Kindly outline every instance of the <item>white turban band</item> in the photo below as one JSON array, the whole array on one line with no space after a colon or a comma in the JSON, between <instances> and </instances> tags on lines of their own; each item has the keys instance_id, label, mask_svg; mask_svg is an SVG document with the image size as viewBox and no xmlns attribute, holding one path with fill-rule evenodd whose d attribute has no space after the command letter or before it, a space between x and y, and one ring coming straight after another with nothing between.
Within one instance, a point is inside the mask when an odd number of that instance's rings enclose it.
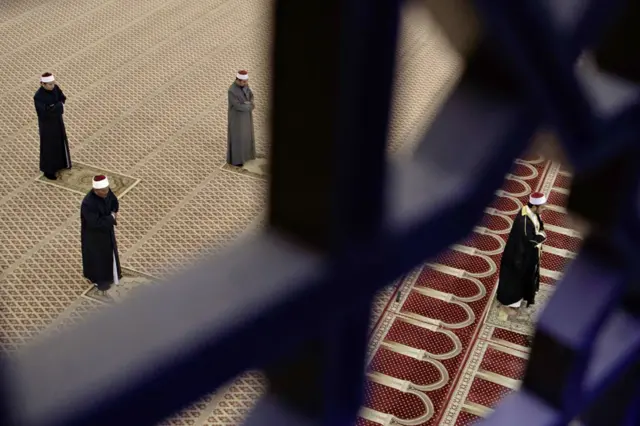
<instances>
[{"instance_id":1,"label":"white turban band","mask_svg":"<svg viewBox=\"0 0 640 426\"><path fill-rule=\"evenodd\" d=\"M547 201L547 199L545 195L541 193L531 194L529 202L534 206L541 205L545 204Z\"/></svg>"},{"instance_id":2,"label":"white turban band","mask_svg":"<svg viewBox=\"0 0 640 426\"><path fill-rule=\"evenodd\" d=\"M93 181L93 188L96 189L103 189L109 187L109 183L108 179L102 179L104 180L97 181Z\"/></svg>"},{"instance_id":3,"label":"white turban band","mask_svg":"<svg viewBox=\"0 0 640 426\"><path fill-rule=\"evenodd\" d=\"M248 80L248 74L240 74L238 73L236 77L238 78L236 79L243 80Z\"/></svg>"},{"instance_id":4,"label":"white turban band","mask_svg":"<svg viewBox=\"0 0 640 426\"><path fill-rule=\"evenodd\" d=\"M49 76L43 77L41 77L41 82L44 83L50 83L55 81L55 79L53 75Z\"/></svg>"}]
</instances>

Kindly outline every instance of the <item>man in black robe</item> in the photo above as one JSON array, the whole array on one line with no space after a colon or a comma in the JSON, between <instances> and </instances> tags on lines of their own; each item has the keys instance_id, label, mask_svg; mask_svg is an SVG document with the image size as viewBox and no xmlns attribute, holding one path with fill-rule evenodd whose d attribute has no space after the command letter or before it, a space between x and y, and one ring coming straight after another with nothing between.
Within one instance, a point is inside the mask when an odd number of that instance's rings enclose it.
<instances>
[{"instance_id":1,"label":"man in black robe","mask_svg":"<svg viewBox=\"0 0 640 426\"><path fill-rule=\"evenodd\" d=\"M230 165L241 167L246 163L256 158L255 141L252 112L255 107L254 102L254 96L248 84L248 71L242 70L237 73L235 81L228 90L228 140L227 161Z\"/></svg>"},{"instance_id":2,"label":"man in black robe","mask_svg":"<svg viewBox=\"0 0 640 426\"><path fill-rule=\"evenodd\" d=\"M540 258L542 250L542 244L546 238L543 222L539 215L546 201L545 194L538 192L530 194L529 202L515 218L501 260L497 299L507 310L510 317L517 315L519 308L523 307L523 300L528 308L535 303L535 296L539 288L540 266Z\"/></svg>"},{"instance_id":3,"label":"man in black robe","mask_svg":"<svg viewBox=\"0 0 640 426\"><path fill-rule=\"evenodd\" d=\"M41 77L41 86L33 97L38 119L40 138L40 169L48 179L55 180L57 172L62 169L71 169L70 153L63 119L65 96L60 88L55 82L54 76L50 73L44 73Z\"/></svg>"},{"instance_id":4,"label":"man in black robe","mask_svg":"<svg viewBox=\"0 0 640 426\"><path fill-rule=\"evenodd\" d=\"M104 294L114 283L118 284L122 277L118 252L115 235L115 229L119 207L118 199L110 189L108 179L104 175L93 177L93 188L83 199L81 207L81 239L83 266L83 275Z\"/></svg>"}]
</instances>

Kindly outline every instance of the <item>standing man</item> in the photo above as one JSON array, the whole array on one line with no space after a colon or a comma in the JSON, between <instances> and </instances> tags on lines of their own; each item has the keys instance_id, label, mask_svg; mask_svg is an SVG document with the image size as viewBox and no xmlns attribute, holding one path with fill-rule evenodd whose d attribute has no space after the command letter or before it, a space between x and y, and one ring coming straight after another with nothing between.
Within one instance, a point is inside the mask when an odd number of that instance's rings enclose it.
<instances>
[{"instance_id":1,"label":"standing man","mask_svg":"<svg viewBox=\"0 0 640 426\"><path fill-rule=\"evenodd\" d=\"M81 240L84 277L91 281L103 294L114 284L118 284L122 277L115 235L119 205L118 199L109 187L109 181L105 175L94 176L93 183L93 188L83 199L81 207Z\"/></svg>"},{"instance_id":2,"label":"standing man","mask_svg":"<svg viewBox=\"0 0 640 426\"><path fill-rule=\"evenodd\" d=\"M41 75L41 86L34 95L34 101L38 119L40 138L40 169L49 180L57 180L56 174L60 169L71 169L70 153L63 119L64 105L66 98L61 89L56 85L54 76L48 72Z\"/></svg>"},{"instance_id":3,"label":"standing man","mask_svg":"<svg viewBox=\"0 0 640 426\"><path fill-rule=\"evenodd\" d=\"M508 311L509 317L516 316L524 301L528 307L535 303L535 296L539 288L540 266L540 258L542 251L542 244L546 239L543 222L540 217L540 213L547 200L543 193L537 192L531 194L528 203L515 218L501 260L497 299Z\"/></svg>"},{"instance_id":4,"label":"standing man","mask_svg":"<svg viewBox=\"0 0 640 426\"><path fill-rule=\"evenodd\" d=\"M252 92L248 85L248 71L242 70L237 73L235 82L231 86L228 91L228 143L227 162L234 166L240 167L249 161L255 159L255 143L252 113L254 106L254 97Z\"/></svg>"}]
</instances>

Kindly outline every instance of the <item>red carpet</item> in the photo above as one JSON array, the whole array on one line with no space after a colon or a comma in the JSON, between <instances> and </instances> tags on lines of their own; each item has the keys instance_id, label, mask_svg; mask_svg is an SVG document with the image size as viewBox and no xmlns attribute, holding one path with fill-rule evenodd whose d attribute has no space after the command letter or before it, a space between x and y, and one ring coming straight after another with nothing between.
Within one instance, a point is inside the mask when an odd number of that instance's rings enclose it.
<instances>
[{"instance_id":1,"label":"red carpet","mask_svg":"<svg viewBox=\"0 0 640 426\"><path fill-rule=\"evenodd\" d=\"M486 415L499 400L519 386L528 354L529 336L532 332L533 318L525 317L510 321L501 316L493 300L501 252L513 217L527 200L530 192L538 189L548 194L550 209L542 214L547 226L548 243L542 258L542 284L537 300L535 316L551 294L554 282L579 248L581 241L577 233L568 227L564 209L570 177L561 173L559 166L540 159L529 158L517 161L474 233L404 279L400 286L400 301L392 299L373 330L370 341L370 358L365 400L357 426L394 425L467 425Z\"/></svg>"}]
</instances>

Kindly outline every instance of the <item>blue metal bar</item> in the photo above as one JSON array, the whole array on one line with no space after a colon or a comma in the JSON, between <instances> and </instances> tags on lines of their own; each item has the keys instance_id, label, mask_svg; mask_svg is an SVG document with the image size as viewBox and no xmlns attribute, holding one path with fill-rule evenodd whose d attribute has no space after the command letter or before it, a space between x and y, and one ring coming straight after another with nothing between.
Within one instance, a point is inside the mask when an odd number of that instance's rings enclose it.
<instances>
[{"instance_id":1,"label":"blue metal bar","mask_svg":"<svg viewBox=\"0 0 640 426\"><path fill-rule=\"evenodd\" d=\"M383 214L386 134L390 106L400 2L396 0L387 0L371 3L361 0L321 0L301 2L297 0L278 0L276 8L276 36L274 52L274 81L272 166L270 220L272 226L314 246L344 250L346 245L367 243L376 237ZM298 81L304 72L304 92Z\"/></svg>"},{"instance_id":2,"label":"blue metal bar","mask_svg":"<svg viewBox=\"0 0 640 426\"><path fill-rule=\"evenodd\" d=\"M548 404L562 410L565 422L569 422L579 413L582 406L582 392L584 377L593 350L594 338L600 330L612 309L619 303L627 281L627 277L606 265L602 265L590 251L588 241L579 258L574 261L546 308L538 323L535 340L524 381L524 385L545 400ZM554 359L554 374L548 374L549 359ZM582 295L579 306L574 305L576 292ZM568 314L572 315L573 321L557 321Z\"/></svg>"},{"instance_id":3,"label":"blue metal bar","mask_svg":"<svg viewBox=\"0 0 640 426\"><path fill-rule=\"evenodd\" d=\"M640 377L640 333L638 333L638 320L620 312L613 315L598 342L598 348L591 373L587 399L588 406L581 418L590 426L636 425L638 413L637 400L640 393L639 381ZM609 377L605 378L604 370L615 370L606 372ZM601 392L594 392L597 388ZM620 345L623 341L627 344Z\"/></svg>"},{"instance_id":4,"label":"blue metal bar","mask_svg":"<svg viewBox=\"0 0 640 426\"><path fill-rule=\"evenodd\" d=\"M616 256L621 259L627 257L628 265L633 265L637 254L637 243L640 232L636 211L628 209L628 199L638 193L639 188L638 165L638 149L631 145L636 145L633 140L628 140L625 148L610 156L610 152L602 150L599 164L591 169L585 171L574 179L571 192L568 201L568 208L590 222L594 228L594 233L598 234L603 245L600 251L600 257L607 257L610 263L614 262ZM599 197L600 204L595 205L592 201L594 196ZM616 191L611 191L612 187L616 187ZM615 257L608 254L615 253Z\"/></svg>"},{"instance_id":5,"label":"blue metal bar","mask_svg":"<svg viewBox=\"0 0 640 426\"><path fill-rule=\"evenodd\" d=\"M586 49L591 48L601 35L603 30L621 8L623 1L592 0L544 0L532 3L537 11L528 14L528 18L535 19L539 28L551 28L551 34L546 30L546 35L549 51L565 60L573 63ZM532 37L538 37L532 33Z\"/></svg>"},{"instance_id":6,"label":"blue metal bar","mask_svg":"<svg viewBox=\"0 0 640 426\"><path fill-rule=\"evenodd\" d=\"M312 420L302 415L293 412L280 401L276 400L273 396L267 395L258 402L256 406L252 411L243 426L320 426L320 421L316 420Z\"/></svg>"},{"instance_id":7,"label":"blue metal bar","mask_svg":"<svg viewBox=\"0 0 640 426\"><path fill-rule=\"evenodd\" d=\"M264 366L284 354L321 323L322 316L336 289L330 285L318 286L321 282L327 282L327 272L323 259L266 232L223 251L213 262L206 262L162 285L141 289L140 295L129 299L67 333L40 342L15 359L6 360L2 369L9 398L10 420L1 424L26 426L37 425L76 425L153 424L248 368ZM217 365L221 358L225 358L223 369ZM302 331L296 320L308 327Z\"/></svg>"},{"instance_id":8,"label":"blue metal bar","mask_svg":"<svg viewBox=\"0 0 640 426\"><path fill-rule=\"evenodd\" d=\"M546 120L555 127L567 152L569 158L575 167L580 168L585 154L590 153L595 145L595 130L590 108L574 76L574 60L569 59L564 49L566 46L558 36L555 28L541 25L540 22L548 23L548 17L541 6L529 1L516 2L507 1L477 0L478 9L487 24L487 30L497 34L502 33L499 40L517 62L517 70L522 74L522 83L529 87L531 98L536 100L546 113ZM508 33L514 40L506 41L503 33Z\"/></svg>"},{"instance_id":9,"label":"blue metal bar","mask_svg":"<svg viewBox=\"0 0 640 426\"><path fill-rule=\"evenodd\" d=\"M350 311L339 314L330 314L329 325L325 331L328 342L328 355L327 364L332 368L325 374L323 386L327 396L325 406L325 425L329 426L340 425L349 426L353 424L353 420L362 404L365 367L364 363L368 339L369 315L373 298L364 296L357 300ZM345 282L345 286L353 283Z\"/></svg>"},{"instance_id":10,"label":"blue metal bar","mask_svg":"<svg viewBox=\"0 0 640 426\"><path fill-rule=\"evenodd\" d=\"M596 60L600 67L623 78L640 84L640 62L637 57L629 49L628 40L638 39L639 29L637 24L640 17L640 5L635 0L621 0L621 5L616 12L615 20L608 25L603 35L602 40L596 45L595 54Z\"/></svg>"},{"instance_id":11,"label":"blue metal bar","mask_svg":"<svg viewBox=\"0 0 640 426\"><path fill-rule=\"evenodd\" d=\"M338 131L335 104L341 88L339 68L340 31L334 30L340 26L343 12L338 1L311 1L302 3L288 0L278 0L275 4L275 17L276 23L273 62L274 67L272 115L271 178L270 183L269 224L276 229L283 230L307 244L326 251L332 244L332 217L333 177L336 156L334 140ZM316 18L312 20L302 19L307 13ZM303 91L301 77L304 73L305 87Z\"/></svg>"},{"instance_id":12,"label":"blue metal bar","mask_svg":"<svg viewBox=\"0 0 640 426\"><path fill-rule=\"evenodd\" d=\"M627 312L618 309L611 315L602 331L597 337L595 350L586 375L584 384L587 398L593 399L601 390L616 381L619 373L625 370L636 361L640 353L640 320Z\"/></svg>"},{"instance_id":13,"label":"blue metal bar","mask_svg":"<svg viewBox=\"0 0 640 426\"><path fill-rule=\"evenodd\" d=\"M363 0L329 0L306 2L295 0L278 0L276 8L276 28L273 133L270 223L274 228L300 241L328 251L332 259L331 267L343 272L336 275L334 285L352 286L352 277L370 281L374 285L383 285L380 277L354 271L366 269L366 261L351 259L360 247L378 245L384 207L385 151L400 6L399 0L383 0L372 4ZM356 415L361 402L368 319L373 290L362 288L348 311L342 306L331 314L325 330L290 358L266 371L272 384L271 392L294 409L329 426L348 425ZM301 61L304 65L304 94L300 84L291 84L301 73Z\"/></svg>"},{"instance_id":14,"label":"blue metal bar","mask_svg":"<svg viewBox=\"0 0 640 426\"><path fill-rule=\"evenodd\" d=\"M479 421L475 424L481 426L512 426L516 425L521 426L566 426L566 420L563 424L562 416L559 409L547 404L534 393L523 387L518 392L511 394L504 398L490 417Z\"/></svg>"}]
</instances>

